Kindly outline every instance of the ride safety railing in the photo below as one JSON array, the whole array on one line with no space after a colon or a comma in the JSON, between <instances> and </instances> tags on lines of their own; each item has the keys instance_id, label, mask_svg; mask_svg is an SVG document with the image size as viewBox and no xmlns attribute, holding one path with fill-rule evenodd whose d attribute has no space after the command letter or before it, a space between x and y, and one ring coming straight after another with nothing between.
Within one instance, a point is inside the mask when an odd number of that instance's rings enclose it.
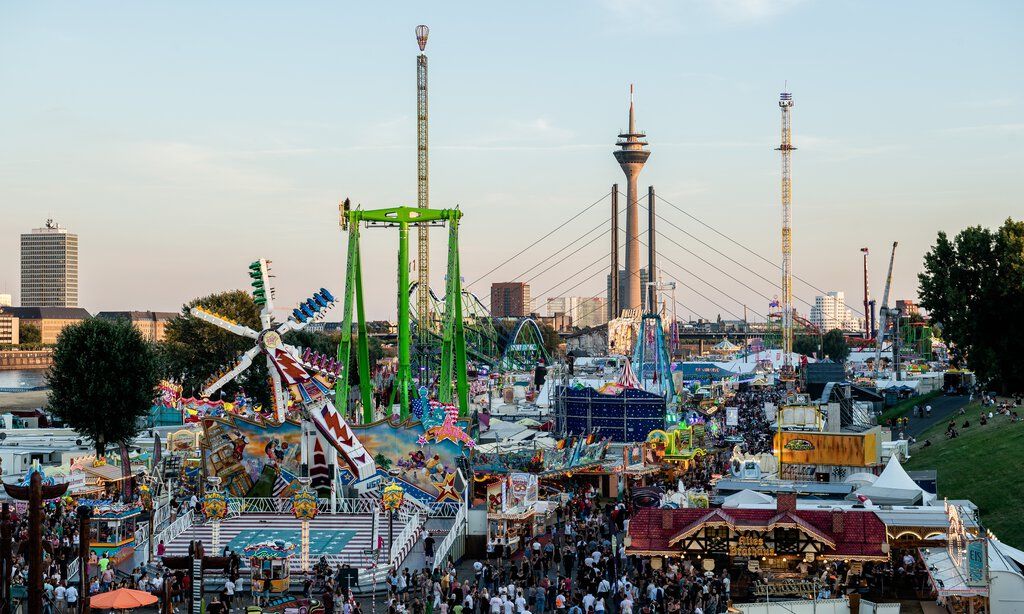
<instances>
[{"instance_id":1,"label":"ride safety railing","mask_svg":"<svg viewBox=\"0 0 1024 614\"><path fill-rule=\"evenodd\" d=\"M390 567L397 567L414 547L419 537L423 522L423 518L419 512L415 512L403 520L404 528L390 545L388 562Z\"/></svg>"},{"instance_id":2,"label":"ride safety railing","mask_svg":"<svg viewBox=\"0 0 1024 614\"><path fill-rule=\"evenodd\" d=\"M449 557L456 561L463 555L466 528L468 521L468 513L466 504L460 504L452 526L448 534L435 549L435 554L433 562L432 569L436 569L446 561Z\"/></svg>"},{"instance_id":3,"label":"ride safety railing","mask_svg":"<svg viewBox=\"0 0 1024 614\"><path fill-rule=\"evenodd\" d=\"M161 542L168 544L187 530L192 527L194 520L194 511L189 509L178 517L160 532L154 535L153 540L157 545Z\"/></svg>"},{"instance_id":4,"label":"ride safety railing","mask_svg":"<svg viewBox=\"0 0 1024 614\"><path fill-rule=\"evenodd\" d=\"M291 498L251 498L229 497L228 502L228 517L249 513L292 514L293 508ZM379 501L374 499L344 498L335 499L334 505L332 510L331 499L321 498L318 501L318 513L325 514L372 514L375 508L379 506Z\"/></svg>"}]
</instances>

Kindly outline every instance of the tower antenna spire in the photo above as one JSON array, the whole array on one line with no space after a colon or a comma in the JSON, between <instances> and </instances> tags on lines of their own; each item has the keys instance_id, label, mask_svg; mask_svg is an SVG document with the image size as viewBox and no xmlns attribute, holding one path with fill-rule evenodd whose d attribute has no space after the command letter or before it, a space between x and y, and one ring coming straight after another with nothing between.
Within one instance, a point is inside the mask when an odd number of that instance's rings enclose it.
<instances>
[{"instance_id":1,"label":"tower antenna spire","mask_svg":"<svg viewBox=\"0 0 1024 614\"><path fill-rule=\"evenodd\" d=\"M779 105L782 117L781 144L777 149L782 155L781 195L782 213L782 261L783 267L781 317L783 344L783 359L782 372L784 377L792 377L794 367L792 363L793 335L793 322L792 263L791 154L796 148L792 145L791 122L791 109L794 104L791 93L785 91L780 94Z\"/></svg>"},{"instance_id":2,"label":"tower antenna spire","mask_svg":"<svg viewBox=\"0 0 1024 614\"><path fill-rule=\"evenodd\" d=\"M638 178L650 154L644 139L646 135L636 129L633 96L634 87L630 85L629 127L627 131L618 135L619 139L616 144L619 149L614 151L614 155L627 179L625 259L625 267L621 284L622 296L620 307L624 309L642 309L641 288L644 281L641 277L639 245ZM619 271L613 271L612 275L617 275Z\"/></svg>"}]
</instances>

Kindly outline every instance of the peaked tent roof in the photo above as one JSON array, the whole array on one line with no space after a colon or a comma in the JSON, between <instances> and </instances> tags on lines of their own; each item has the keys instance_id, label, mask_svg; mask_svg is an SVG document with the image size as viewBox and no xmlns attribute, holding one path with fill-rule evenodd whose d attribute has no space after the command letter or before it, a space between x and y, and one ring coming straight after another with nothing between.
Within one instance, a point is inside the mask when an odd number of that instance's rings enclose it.
<instances>
[{"instance_id":1,"label":"peaked tent roof","mask_svg":"<svg viewBox=\"0 0 1024 614\"><path fill-rule=\"evenodd\" d=\"M629 360L626 360L623 364L622 371L617 381L618 384L626 388L640 388L640 383L636 376Z\"/></svg>"},{"instance_id":2,"label":"peaked tent roof","mask_svg":"<svg viewBox=\"0 0 1024 614\"><path fill-rule=\"evenodd\" d=\"M775 502L775 498L769 495L748 489L744 489L725 498L722 507L725 508L737 508L746 505L761 505Z\"/></svg>"},{"instance_id":3,"label":"peaked tent roof","mask_svg":"<svg viewBox=\"0 0 1024 614\"><path fill-rule=\"evenodd\" d=\"M909 476L900 463L896 455L892 455L889 460L884 470L872 484L863 486L849 495L847 499L855 499L859 494L871 499L873 503L881 505L887 504L896 505L915 505L920 501L925 504L936 496L923 489Z\"/></svg>"},{"instance_id":4,"label":"peaked tent roof","mask_svg":"<svg viewBox=\"0 0 1024 614\"><path fill-rule=\"evenodd\" d=\"M877 487L886 488L908 489L923 490L909 475L902 466L898 459L898 456L894 454L890 457L884 470L875 481L873 485Z\"/></svg>"}]
</instances>

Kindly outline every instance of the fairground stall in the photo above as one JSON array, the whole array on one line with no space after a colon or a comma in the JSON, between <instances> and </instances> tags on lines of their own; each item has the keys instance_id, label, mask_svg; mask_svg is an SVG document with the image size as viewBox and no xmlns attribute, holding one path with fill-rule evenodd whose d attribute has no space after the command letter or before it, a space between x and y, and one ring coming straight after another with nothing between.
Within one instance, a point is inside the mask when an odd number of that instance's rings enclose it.
<instances>
[{"instance_id":1,"label":"fairground stall","mask_svg":"<svg viewBox=\"0 0 1024 614\"><path fill-rule=\"evenodd\" d=\"M729 569L744 580L741 584L751 592L767 590L773 594L806 594L813 583L816 567L822 563L837 560L853 563L888 560L889 552L884 524L873 512L864 510L836 510L830 511L797 509L795 495L785 494L778 497L775 508L739 509L641 509L632 517L626 540L626 553L651 558L652 567L660 568L667 559L682 559L707 572L720 573L722 569Z\"/></svg>"}]
</instances>

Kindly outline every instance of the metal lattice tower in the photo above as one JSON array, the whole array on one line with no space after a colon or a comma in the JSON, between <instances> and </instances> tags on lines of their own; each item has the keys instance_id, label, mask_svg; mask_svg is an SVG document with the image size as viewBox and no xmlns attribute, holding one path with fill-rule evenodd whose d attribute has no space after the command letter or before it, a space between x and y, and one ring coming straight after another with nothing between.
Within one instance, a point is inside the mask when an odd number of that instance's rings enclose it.
<instances>
[{"instance_id":1,"label":"metal lattice tower","mask_svg":"<svg viewBox=\"0 0 1024 614\"><path fill-rule=\"evenodd\" d=\"M792 226L791 153L796 148L792 145L791 122L791 109L794 103L790 92L781 92L779 102L782 118L781 143L777 150L782 153L781 199L782 207L782 267L783 271L781 308L782 312L782 341L784 356L783 371L791 371L793 367L791 357L793 345L793 305L792 282Z\"/></svg>"},{"instance_id":2,"label":"metal lattice tower","mask_svg":"<svg viewBox=\"0 0 1024 614\"><path fill-rule=\"evenodd\" d=\"M428 133L427 59L424 52L429 32L429 28L423 24L416 27L416 35L420 53L417 58L417 170L418 186L417 207L421 209L429 209ZM432 324L430 304L429 249L429 226L421 225L417 228L418 248L417 303L418 339L420 348L425 347Z\"/></svg>"}]
</instances>

